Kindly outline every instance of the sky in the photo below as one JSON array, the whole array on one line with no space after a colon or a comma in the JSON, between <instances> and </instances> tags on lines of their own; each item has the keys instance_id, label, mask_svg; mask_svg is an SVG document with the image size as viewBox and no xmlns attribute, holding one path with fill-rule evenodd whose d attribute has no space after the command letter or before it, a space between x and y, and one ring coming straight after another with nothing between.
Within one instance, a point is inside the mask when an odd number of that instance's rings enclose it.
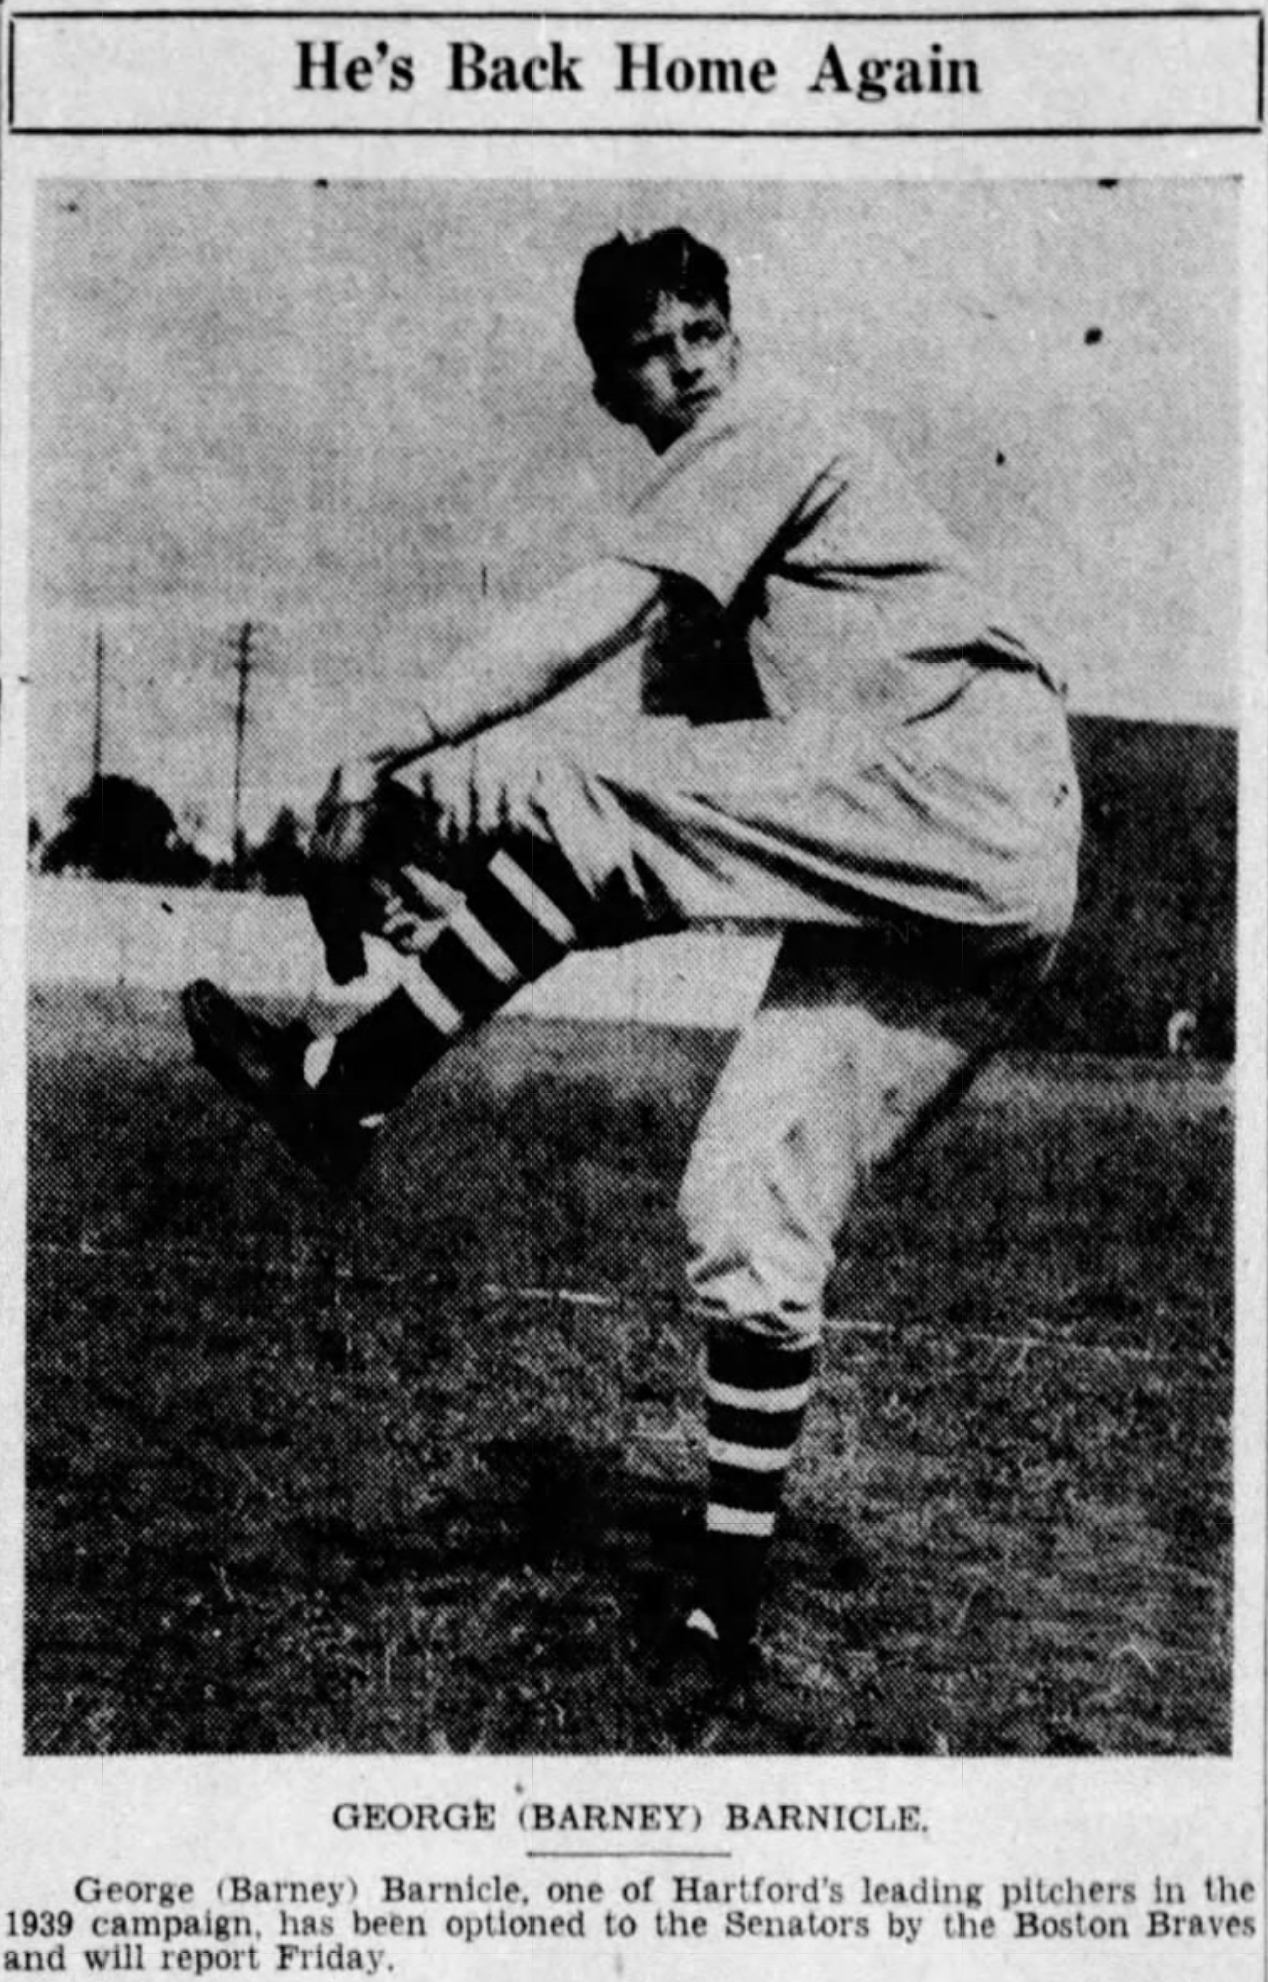
<instances>
[{"instance_id":1,"label":"sky","mask_svg":"<svg viewBox=\"0 0 1268 1982\"><path fill-rule=\"evenodd\" d=\"M33 309L30 802L48 829L91 768L94 642L106 644L105 768L142 778L217 842L229 828L236 640L251 625L245 823L259 833L282 803L310 804L331 762L354 744L408 731L420 684L492 610L567 567L605 507L633 489L645 465L640 442L599 413L571 327L571 291L585 249L614 230L683 221L727 254L747 366L845 399L873 420L988 572L1044 628L1079 709L1159 720L1236 721L1239 569L1237 187L1231 180L872 183L409 181L57 182L40 188Z\"/></svg>"}]
</instances>

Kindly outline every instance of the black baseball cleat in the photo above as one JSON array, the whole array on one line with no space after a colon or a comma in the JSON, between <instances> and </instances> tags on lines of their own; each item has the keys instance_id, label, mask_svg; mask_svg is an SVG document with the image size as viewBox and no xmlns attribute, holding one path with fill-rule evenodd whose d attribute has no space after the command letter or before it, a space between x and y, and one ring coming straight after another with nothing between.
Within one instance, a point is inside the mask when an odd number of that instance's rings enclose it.
<instances>
[{"instance_id":1,"label":"black baseball cleat","mask_svg":"<svg viewBox=\"0 0 1268 1982\"><path fill-rule=\"evenodd\" d=\"M378 1127L365 1125L335 1099L306 1083L303 1056L314 1035L304 1023L274 1024L251 1013L208 980L199 979L181 992L181 1006L197 1060L228 1092L268 1123L294 1160L314 1174L332 1191L347 1191L361 1173L373 1147Z\"/></svg>"},{"instance_id":2,"label":"black baseball cleat","mask_svg":"<svg viewBox=\"0 0 1268 1982\"><path fill-rule=\"evenodd\" d=\"M677 1620L661 1645L657 1665L657 1684L663 1707L666 1729L676 1749L697 1749L706 1744L731 1708L742 1707L755 1679L762 1673L762 1660L757 1644L752 1638L728 1640L716 1637L699 1610Z\"/></svg>"}]
</instances>

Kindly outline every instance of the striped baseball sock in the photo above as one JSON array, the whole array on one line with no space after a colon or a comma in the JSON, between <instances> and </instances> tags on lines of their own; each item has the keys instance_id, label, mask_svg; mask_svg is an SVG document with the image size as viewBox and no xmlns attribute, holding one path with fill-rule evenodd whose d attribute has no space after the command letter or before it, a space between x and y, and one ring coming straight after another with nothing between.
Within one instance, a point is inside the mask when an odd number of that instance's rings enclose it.
<instances>
[{"instance_id":1,"label":"striped baseball sock","mask_svg":"<svg viewBox=\"0 0 1268 1982\"><path fill-rule=\"evenodd\" d=\"M578 943L581 926L594 907L560 851L549 842L522 840L499 847L425 953L413 962L400 988L332 1039L314 1042L306 1069L311 1082L345 1089L350 1112L368 1124L402 1103L419 1080L456 1041L512 997L523 986L551 969Z\"/></svg>"},{"instance_id":2,"label":"striped baseball sock","mask_svg":"<svg viewBox=\"0 0 1268 1982\"><path fill-rule=\"evenodd\" d=\"M689 1622L727 1642L743 1644L751 1637L756 1621L762 1582L784 1484L813 1387L814 1347L789 1349L714 1328L707 1340L705 1382L709 1469L709 1495L695 1610Z\"/></svg>"}]
</instances>

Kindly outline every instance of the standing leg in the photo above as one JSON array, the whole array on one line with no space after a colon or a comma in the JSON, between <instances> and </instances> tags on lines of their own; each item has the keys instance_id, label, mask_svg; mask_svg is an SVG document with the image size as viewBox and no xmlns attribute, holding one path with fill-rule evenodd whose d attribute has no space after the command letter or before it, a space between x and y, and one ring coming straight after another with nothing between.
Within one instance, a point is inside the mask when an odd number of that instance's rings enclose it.
<instances>
[{"instance_id":1,"label":"standing leg","mask_svg":"<svg viewBox=\"0 0 1268 1982\"><path fill-rule=\"evenodd\" d=\"M708 1434L708 1498L694 1606L687 1624L728 1652L740 1653L753 1636L778 1509L814 1383L815 1354L823 1326L823 1298L838 1236L859 1181L962 1089L1002 1030L1003 979L995 994L893 972L861 958L861 938L800 930L788 935L762 1005L740 1040L703 1119L682 1188L690 1298L705 1327L705 1403Z\"/></svg>"}]
</instances>

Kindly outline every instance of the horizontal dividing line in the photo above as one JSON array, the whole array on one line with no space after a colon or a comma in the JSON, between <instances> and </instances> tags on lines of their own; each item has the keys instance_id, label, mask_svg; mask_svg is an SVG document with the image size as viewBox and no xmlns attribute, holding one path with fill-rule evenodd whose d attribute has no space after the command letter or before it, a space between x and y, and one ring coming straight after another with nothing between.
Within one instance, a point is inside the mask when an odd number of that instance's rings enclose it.
<instances>
[{"instance_id":1,"label":"horizontal dividing line","mask_svg":"<svg viewBox=\"0 0 1268 1982\"><path fill-rule=\"evenodd\" d=\"M619 138L679 140L700 137L739 141L757 139L878 139L903 140L1037 138L1252 136L1263 130L1263 8L1064 9L1033 13L1020 10L816 13L713 11L590 12L507 10L382 10L352 16L332 10L237 9L24 11L10 16L11 49L16 22L113 21L273 21L530 22L537 24L636 23L766 25L958 24L993 23L1024 24L1139 21L1161 23L1176 20L1258 20L1260 30L1258 119L1250 124L987 128L975 129L831 130L667 127L518 127L198 126L33 126L16 122L12 100L15 63L10 59L8 129L12 136L60 138L394 138Z\"/></svg>"},{"instance_id":2,"label":"horizontal dividing line","mask_svg":"<svg viewBox=\"0 0 1268 1982\"><path fill-rule=\"evenodd\" d=\"M368 9L356 11L243 8L236 9L22 10L11 15L12 20L52 21L73 20L335 20L349 23L360 19L418 21L474 20L602 22L651 21L745 24L826 24L935 22L1037 22L1099 20L1241 19L1260 18L1264 10L1258 7L1202 8L1158 8L1129 9L1099 8L1034 12L1017 10L901 12L849 12L689 11L637 10L610 12L483 9L423 10Z\"/></svg>"},{"instance_id":3,"label":"horizontal dividing line","mask_svg":"<svg viewBox=\"0 0 1268 1982\"><path fill-rule=\"evenodd\" d=\"M421 140L510 138L515 139L698 139L748 142L802 140L824 142L856 140L942 141L960 143L970 140L1213 137L1256 136L1263 130L1263 120L1237 126L1063 127L1012 127L997 129L832 130L725 128L720 129L601 127L579 129L528 127L489 128L377 127L154 127L150 126L46 127L9 124L10 136L39 138L137 138L258 139L399 138Z\"/></svg>"},{"instance_id":4,"label":"horizontal dividing line","mask_svg":"<svg viewBox=\"0 0 1268 1982\"><path fill-rule=\"evenodd\" d=\"M620 1859L643 1858L668 1859L716 1859L729 1860L735 1855L729 1851L685 1851L642 1849L614 1850L580 1850L572 1851L528 1850L525 1855L531 1859Z\"/></svg>"}]
</instances>

